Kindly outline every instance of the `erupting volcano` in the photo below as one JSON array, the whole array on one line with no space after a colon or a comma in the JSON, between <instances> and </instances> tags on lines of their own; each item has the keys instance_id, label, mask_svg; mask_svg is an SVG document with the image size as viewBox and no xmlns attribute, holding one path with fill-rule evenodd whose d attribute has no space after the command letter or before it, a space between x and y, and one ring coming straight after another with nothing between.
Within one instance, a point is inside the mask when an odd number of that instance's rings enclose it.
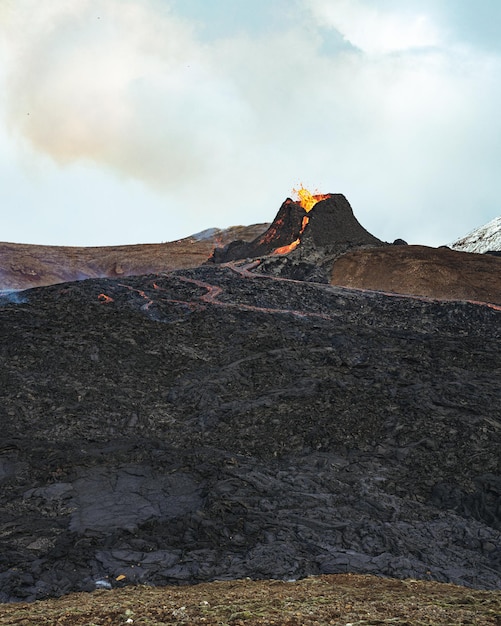
<instances>
[{"instance_id":1,"label":"erupting volcano","mask_svg":"<svg viewBox=\"0 0 501 626\"><path fill-rule=\"evenodd\" d=\"M319 201L328 199L332 194L313 194L301 186L298 190L294 190L298 197L298 201L300 205L305 211L308 214ZM302 220L298 238L293 241L289 244L278 248L273 251L273 254L287 254L295 249L299 245L301 240L300 238L309 222L309 218L306 214L302 219Z\"/></svg>"},{"instance_id":2,"label":"erupting volcano","mask_svg":"<svg viewBox=\"0 0 501 626\"><path fill-rule=\"evenodd\" d=\"M263 257L271 255L285 255L305 245L309 250L322 248L331 254L336 250L344 252L348 249L363 246L376 246L384 244L362 227L355 217L348 201L343 194L313 194L302 187L296 191L298 200L286 199L267 231L250 242L239 240L234 241L222 248L216 248L210 260L215 263L222 263L239 259Z\"/></svg>"}]
</instances>

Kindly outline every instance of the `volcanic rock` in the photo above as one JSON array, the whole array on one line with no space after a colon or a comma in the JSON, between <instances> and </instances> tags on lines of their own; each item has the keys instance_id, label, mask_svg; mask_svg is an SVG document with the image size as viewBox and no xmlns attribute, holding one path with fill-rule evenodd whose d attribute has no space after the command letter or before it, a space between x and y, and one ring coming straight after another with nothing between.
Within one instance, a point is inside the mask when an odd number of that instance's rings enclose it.
<instances>
[{"instance_id":1,"label":"volcanic rock","mask_svg":"<svg viewBox=\"0 0 501 626\"><path fill-rule=\"evenodd\" d=\"M233 262L228 268L214 265L146 277L93 279L24 291L20 299L0 298L0 422L2 429L0 457L0 600L29 600L83 590L134 583L161 584L248 577L291 579L321 573L354 572L447 581L480 588L498 588L501 584L501 328L497 309L465 302L432 302L253 274Z\"/></svg>"},{"instance_id":2,"label":"volcanic rock","mask_svg":"<svg viewBox=\"0 0 501 626\"><path fill-rule=\"evenodd\" d=\"M309 213L309 222L301 238L302 243L311 243L317 248L331 248L335 246L345 246L352 248L363 246L379 246L384 243L369 232L358 222L348 201L343 194L329 194L328 198L317 203Z\"/></svg>"}]
</instances>

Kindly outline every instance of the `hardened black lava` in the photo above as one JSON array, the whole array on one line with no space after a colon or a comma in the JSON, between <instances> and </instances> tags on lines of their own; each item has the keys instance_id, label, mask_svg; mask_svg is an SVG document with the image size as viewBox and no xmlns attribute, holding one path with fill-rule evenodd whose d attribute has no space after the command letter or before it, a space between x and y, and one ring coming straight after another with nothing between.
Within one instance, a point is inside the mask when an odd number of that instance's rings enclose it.
<instances>
[{"instance_id":1,"label":"hardened black lava","mask_svg":"<svg viewBox=\"0 0 501 626\"><path fill-rule=\"evenodd\" d=\"M296 578L319 573L354 572L452 582L478 588L499 588L501 581L501 313L486 306L390 296L254 274L235 264L118 280L96 279L30 290L16 298L0 296L0 427L0 601L20 601L133 583L159 584L240 578Z\"/></svg>"}]
</instances>

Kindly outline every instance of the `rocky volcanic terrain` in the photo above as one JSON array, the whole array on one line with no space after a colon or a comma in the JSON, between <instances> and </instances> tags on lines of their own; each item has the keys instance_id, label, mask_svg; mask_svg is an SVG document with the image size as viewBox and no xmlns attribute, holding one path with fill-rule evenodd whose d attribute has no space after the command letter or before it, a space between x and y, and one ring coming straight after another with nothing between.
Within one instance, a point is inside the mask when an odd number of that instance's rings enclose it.
<instances>
[{"instance_id":1,"label":"rocky volcanic terrain","mask_svg":"<svg viewBox=\"0 0 501 626\"><path fill-rule=\"evenodd\" d=\"M302 240L289 255L272 254L253 262L230 261L136 277L99 278L38 288L0 297L1 426L0 477L0 601L26 600L133 583L166 584L249 577L294 580L308 575L352 572L450 582L488 590L501 587L501 315L498 307L461 301L439 301L351 289L311 280L316 275L326 277L346 255L408 248L384 244L362 229L340 196L323 200L309 214L309 224L297 219L290 234ZM276 221L267 232L278 233Z\"/></svg>"}]
</instances>

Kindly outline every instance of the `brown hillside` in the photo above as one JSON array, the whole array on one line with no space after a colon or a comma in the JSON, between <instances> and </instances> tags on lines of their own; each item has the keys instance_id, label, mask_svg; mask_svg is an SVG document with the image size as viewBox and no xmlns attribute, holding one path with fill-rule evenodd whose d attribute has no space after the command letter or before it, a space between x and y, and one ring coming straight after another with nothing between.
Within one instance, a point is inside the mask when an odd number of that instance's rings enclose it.
<instances>
[{"instance_id":1,"label":"brown hillside","mask_svg":"<svg viewBox=\"0 0 501 626\"><path fill-rule=\"evenodd\" d=\"M330 280L331 284L341 286L420 296L437 299L482 301L501 305L501 258L491 256L454 251L447 248L433 248L413 245L411 246L390 246L355 250L340 257L333 265Z\"/></svg>"},{"instance_id":2,"label":"brown hillside","mask_svg":"<svg viewBox=\"0 0 501 626\"><path fill-rule=\"evenodd\" d=\"M224 230L212 229L190 237L166 243L129 245L102 247L76 247L48 246L0 242L0 290L16 290L48 285L88 278L129 276L163 272L168 270L197 267L208 259L215 247L224 245L237 238L244 239L252 239L265 230L269 224L257 224L250 226L236 226Z\"/></svg>"}]
</instances>

